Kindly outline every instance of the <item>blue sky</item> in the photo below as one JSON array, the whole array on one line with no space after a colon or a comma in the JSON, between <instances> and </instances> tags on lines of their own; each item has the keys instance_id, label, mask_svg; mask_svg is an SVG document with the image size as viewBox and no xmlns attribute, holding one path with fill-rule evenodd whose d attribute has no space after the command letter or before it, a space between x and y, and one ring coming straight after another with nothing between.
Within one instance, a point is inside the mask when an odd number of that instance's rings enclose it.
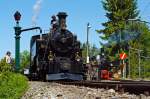
<instances>
[{"instance_id":1,"label":"blue sky","mask_svg":"<svg viewBox=\"0 0 150 99\"><path fill-rule=\"evenodd\" d=\"M98 34L94 31L97 29L102 29L101 23L105 22L107 20L105 16L105 12L102 7L101 0L41 0L41 7L39 13L38 11L38 16L36 22L36 26L38 26L42 27L43 31L45 30L45 31L49 29L50 27L50 21L51 15L56 14L59 12L64 11L62 12L67 12L68 15L67 20L67 28L78 36L78 40L82 41L80 42L85 42L86 40L86 25L89 21L91 25L91 26L89 39L91 44L96 44L97 47L100 47L99 43L99 39ZM2 58L8 50L12 52L12 56L14 57L15 55L15 39L14 30L13 28L15 25L14 17L13 16L16 10L20 11L22 15L20 23L20 25L23 29L28 28L33 26L32 23L32 17L34 16L35 12L33 8L38 0L11 0L13 1L7 0L0 0L0 7L1 11L0 18L0 58ZM149 3L150 5L150 0L138 0L138 8L141 12L140 13L141 18L146 21L150 22L150 10ZM23 32L21 35L21 40L20 44L21 52L24 50L29 50L30 43L30 39L32 35L39 34L39 31L29 31L27 32Z\"/></svg>"}]
</instances>

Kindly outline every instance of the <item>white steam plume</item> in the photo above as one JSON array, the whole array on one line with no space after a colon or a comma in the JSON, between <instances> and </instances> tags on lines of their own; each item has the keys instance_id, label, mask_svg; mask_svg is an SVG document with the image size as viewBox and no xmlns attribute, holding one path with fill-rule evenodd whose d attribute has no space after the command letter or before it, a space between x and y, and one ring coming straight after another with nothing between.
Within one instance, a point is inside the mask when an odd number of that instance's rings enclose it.
<instances>
[{"instance_id":1,"label":"white steam plume","mask_svg":"<svg viewBox=\"0 0 150 99\"><path fill-rule=\"evenodd\" d=\"M36 26L36 22L38 18L39 13L41 8L41 5L43 0L36 0L36 2L33 7L33 12L32 21L32 25L35 26Z\"/></svg>"}]
</instances>

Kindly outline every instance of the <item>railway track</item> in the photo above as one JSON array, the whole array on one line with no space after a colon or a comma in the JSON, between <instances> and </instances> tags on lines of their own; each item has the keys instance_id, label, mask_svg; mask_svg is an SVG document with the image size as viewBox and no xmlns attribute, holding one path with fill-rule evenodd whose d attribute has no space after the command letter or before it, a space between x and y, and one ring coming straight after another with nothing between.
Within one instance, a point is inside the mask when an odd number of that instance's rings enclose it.
<instances>
[{"instance_id":1,"label":"railway track","mask_svg":"<svg viewBox=\"0 0 150 99\"><path fill-rule=\"evenodd\" d=\"M121 93L127 92L131 94L137 94L135 95L146 94L144 95L149 96L150 94L150 81L135 81L129 80L113 81L103 80L101 81L58 81L57 83L68 85L84 86L86 87L97 88L113 89Z\"/></svg>"},{"instance_id":2,"label":"railway track","mask_svg":"<svg viewBox=\"0 0 150 99\"><path fill-rule=\"evenodd\" d=\"M79 86L79 81L78 84L76 82L76 86L72 81L71 83L67 82L60 82L56 83L55 81L53 82L46 82L34 81L30 81L29 84L29 88L25 94L23 95L21 99L30 99L28 98L35 99L67 99L150 99L150 96L142 95L144 94L138 95L128 93L124 93L122 94L115 91L116 90L108 89L109 90L102 88L93 88L85 87L82 85ZM58 84L58 83L62 83L63 84ZM71 84L72 83L74 84Z\"/></svg>"}]
</instances>

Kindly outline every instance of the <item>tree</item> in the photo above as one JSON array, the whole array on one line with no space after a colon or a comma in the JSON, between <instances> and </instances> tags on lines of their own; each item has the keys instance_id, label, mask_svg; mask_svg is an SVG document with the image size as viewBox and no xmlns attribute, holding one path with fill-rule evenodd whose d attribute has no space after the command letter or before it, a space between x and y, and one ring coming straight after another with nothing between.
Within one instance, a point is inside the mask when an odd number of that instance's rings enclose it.
<instances>
[{"instance_id":1,"label":"tree","mask_svg":"<svg viewBox=\"0 0 150 99\"><path fill-rule=\"evenodd\" d=\"M106 28L102 30L98 30L99 33L103 33L105 36L105 38L103 36L103 40L104 39L108 38L112 33L119 33L120 30L124 29L126 22L126 20L130 19L134 19L134 18L138 17L139 11L137 9L137 0L104 0L102 1L103 7L106 11L106 16L108 19L108 21L102 24L102 25Z\"/></svg>"},{"instance_id":2,"label":"tree","mask_svg":"<svg viewBox=\"0 0 150 99\"><path fill-rule=\"evenodd\" d=\"M126 51L130 48L127 48L127 46L131 46L130 47L143 50L142 55L144 56L150 56L150 52L149 55L148 54L148 53L150 50L150 42L149 44L150 36L150 31L147 25L143 23L141 23L139 19L138 23L137 21L126 21L129 19L136 19L138 16L139 12L137 9L137 0L104 0L102 1L103 7L106 11L106 16L108 19L108 21L102 24L105 28L103 30L99 30L96 32L104 34L99 37L103 40L107 40L108 42L109 43L104 45L108 55L109 59L112 61L116 60L118 57L118 55L121 50L116 50L119 49L123 49L123 51ZM131 75L134 79L134 77L138 77L138 59L139 57L135 51L131 51L130 54L130 56L128 60L130 59L131 69ZM143 70L147 70L150 71L150 68L148 59L141 58L141 64L143 68ZM146 74L144 71L143 75L145 75L148 77L150 74L150 73L146 72ZM116 39L111 39L114 38ZM122 40L119 39L121 38Z\"/></svg>"},{"instance_id":3,"label":"tree","mask_svg":"<svg viewBox=\"0 0 150 99\"><path fill-rule=\"evenodd\" d=\"M137 0L103 0L102 2L104 10L106 10L106 16L108 19L108 21L102 24L105 28L106 29L96 31L99 33L100 33L104 34L99 37L103 40L109 41L107 42L109 43L107 49L109 59L114 61L115 60L117 55L114 54L118 54L121 50L119 51L115 49L121 49L121 44L116 45L117 43L121 43L121 38L127 35L132 32L128 32L128 34L125 34L124 29L126 29L129 24L131 24L131 22L126 21L129 19L133 19L137 17L138 17L139 11L137 9ZM110 38L114 37L115 39L115 40ZM106 46L105 44L104 46Z\"/></svg>"},{"instance_id":4,"label":"tree","mask_svg":"<svg viewBox=\"0 0 150 99\"><path fill-rule=\"evenodd\" d=\"M94 45L90 46L89 51L89 55L90 57L98 55L100 50L95 46L97 45L92 44Z\"/></svg>"},{"instance_id":5,"label":"tree","mask_svg":"<svg viewBox=\"0 0 150 99\"><path fill-rule=\"evenodd\" d=\"M86 43L82 43L84 44L81 44L82 54L82 56L84 60L86 59L86 55L87 51L86 49L87 49ZM84 58L85 58L85 59L84 59Z\"/></svg>"},{"instance_id":6,"label":"tree","mask_svg":"<svg viewBox=\"0 0 150 99\"><path fill-rule=\"evenodd\" d=\"M6 61L6 59L4 57L2 60L1 58L0 65L0 72L5 72L13 70L12 69L12 68L11 64L7 64Z\"/></svg>"},{"instance_id":7,"label":"tree","mask_svg":"<svg viewBox=\"0 0 150 99\"><path fill-rule=\"evenodd\" d=\"M25 68L30 65L30 55L29 51L26 50L22 52L21 55L21 69Z\"/></svg>"},{"instance_id":8,"label":"tree","mask_svg":"<svg viewBox=\"0 0 150 99\"><path fill-rule=\"evenodd\" d=\"M136 37L136 39L131 40L129 43L132 48L134 48L138 49L143 50L140 54L141 54L141 56L148 57L150 57L150 42L149 44L150 36L150 31L148 27L145 23L144 23L139 22L135 23L128 27L130 29L128 30L133 30L133 27L137 32L135 33L139 33L138 37ZM138 66L140 64L136 64L140 61L139 60L138 61L139 57L137 53L138 52L134 50L130 50L130 55L129 60L130 58L131 73L131 77L134 78L138 77L139 72L138 69L139 69ZM140 57L141 61L141 77L149 77L150 75L150 59L145 58L141 57Z\"/></svg>"},{"instance_id":9,"label":"tree","mask_svg":"<svg viewBox=\"0 0 150 99\"><path fill-rule=\"evenodd\" d=\"M95 47L97 46L93 45L91 45L93 46L89 45L89 57L95 56L99 54L99 49ZM82 51L82 55L84 62L86 62L87 48L87 44L85 43L84 42L81 46Z\"/></svg>"}]
</instances>

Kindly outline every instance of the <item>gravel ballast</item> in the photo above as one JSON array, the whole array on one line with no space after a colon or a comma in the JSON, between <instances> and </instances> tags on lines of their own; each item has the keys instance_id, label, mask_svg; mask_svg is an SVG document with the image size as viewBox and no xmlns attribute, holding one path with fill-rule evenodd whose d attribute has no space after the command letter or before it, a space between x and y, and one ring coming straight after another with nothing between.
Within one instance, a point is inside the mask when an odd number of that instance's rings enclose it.
<instances>
[{"instance_id":1,"label":"gravel ballast","mask_svg":"<svg viewBox=\"0 0 150 99\"><path fill-rule=\"evenodd\" d=\"M125 93L119 93L112 89L107 89L109 90L103 89L101 89L97 88L97 89L85 87L81 87L72 85L64 85L56 83L50 82L40 82L32 81L34 82L29 82L29 88L22 98L23 99L150 99L150 96L146 96L142 94L141 95L137 95Z\"/></svg>"}]
</instances>

